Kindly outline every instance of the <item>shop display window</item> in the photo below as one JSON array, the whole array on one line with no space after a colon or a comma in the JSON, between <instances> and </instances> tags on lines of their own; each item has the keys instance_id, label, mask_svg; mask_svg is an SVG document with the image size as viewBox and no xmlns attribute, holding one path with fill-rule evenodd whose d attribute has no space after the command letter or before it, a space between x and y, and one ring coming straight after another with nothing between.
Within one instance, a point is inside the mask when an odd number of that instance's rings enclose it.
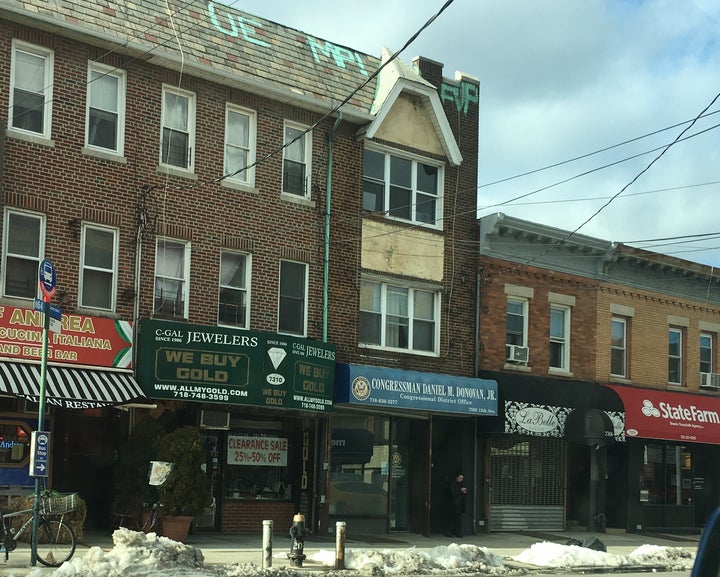
<instances>
[{"instance_id":1,"label":"shop display window","mask_svg":"<svg viewBox=\"0 0 720 577\"><path fill-rule=\"evenodd\" d=\"M686 446L657 443L649 443L644 446L642 473L640 483L640 502L652 505L693 505L693 457L692 450Z\"/></svg>"},{"instance_id":2,"label":"shop display window","mask_svg":"<svg viewBox=\"0 0 720 577\"><path fill-rule=\"evenodd\" d=\"M226 499L255 499L288 500L291 496L291 486L288 481L289 477L288 461L289 447L289 439L279 434L265 435L239 432L229 434L227 438L227 465L225 479Z\"/></svg>"},{"instance_id":3,"label":"shop display window","mask_svg":"<svg viewBox=\"0 0 720 577\"><path fill-rule=\"evenodd\" d=\"M386 516L388 512L389 452L390 419L376 416L367 417L343 416L333 419L329 503L329 511L331 515L351 516Z\"/></svg>"},{"instance_id":4,"label":"shop display window","mask_svg":"<svg viewBox=\"0 0 720 577\"><path fill-rule=\"evenodd\" d=\"M30 452L30 444L31 432L26 423L6 420L0 420L0 467L15 467L24 465L29 458Z\"/></svg>"}]
</instances>

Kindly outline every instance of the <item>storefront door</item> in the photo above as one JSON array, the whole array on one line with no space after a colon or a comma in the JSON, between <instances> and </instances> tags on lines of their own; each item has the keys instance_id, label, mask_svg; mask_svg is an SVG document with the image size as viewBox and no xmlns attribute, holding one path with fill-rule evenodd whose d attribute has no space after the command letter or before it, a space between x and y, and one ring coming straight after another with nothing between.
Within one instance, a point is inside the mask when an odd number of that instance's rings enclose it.
<instances>
[{"instance_id":1,"label":"storefront door","mask_svg":"<svg viewBox=\"0 0 720 577\"><path fill-rule=\"evenodd\" d=\"M409 429L409 421L405 419L393 418L391 432L390 471L390 498L389 529L397 531L408 531L408 525L409 499L410 495L408 477L410 460L409 442L410 438Z\"/></svg>"}]
</instances>

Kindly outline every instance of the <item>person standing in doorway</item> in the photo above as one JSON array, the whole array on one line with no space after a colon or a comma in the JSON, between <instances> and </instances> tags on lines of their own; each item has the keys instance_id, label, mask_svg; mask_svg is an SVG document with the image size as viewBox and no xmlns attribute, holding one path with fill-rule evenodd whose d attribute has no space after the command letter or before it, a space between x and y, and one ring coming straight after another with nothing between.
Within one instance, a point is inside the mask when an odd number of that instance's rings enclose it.
<instances>
[{"instance_id":1,"label":"person standing in doorway","mask_svg":"<svg viewBox=\"0 0 720 577\"><path fill-rule=\"evenodd\" d=\"M449 489L449 521L446 535L450 537L454 536L459 538L463 537L462 517L466 509L466 504L467 488L464 483L464 474L458 471L450 482Z\"/></svg>"}]
</instances>

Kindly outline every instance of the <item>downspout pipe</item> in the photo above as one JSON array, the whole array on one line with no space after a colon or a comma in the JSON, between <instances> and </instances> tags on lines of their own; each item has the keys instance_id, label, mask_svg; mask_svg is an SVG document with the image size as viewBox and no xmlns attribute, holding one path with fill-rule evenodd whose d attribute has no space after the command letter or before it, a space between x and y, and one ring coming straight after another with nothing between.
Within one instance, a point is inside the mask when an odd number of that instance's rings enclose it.
<instances>
[{"instance_id":1,"label":"downspout pipe","mask_svg":"<svg viewBox=\"0 0 720 577\"><path fill-rule=\"evenodd\" d=\"M328 153L325 202L324 249L323 268L323 303L322 326L322 341L326 344L328 340L329 290L329 263L330 241L330 226L332 191L333 154L333 145L337 130L342 119L342 112L339 113L328 135ZM331 415L325 415L325 444L321 451L318 441L319 436L318 425L316 420L316 436L315 463L317 474L315 478L324 477L323 497L320 502L327 503L327 494L330 484L330 469L329 464L331 456ZM313 527L321 529L327 517L321 514L317 499L317 486L313 492L314 502L311 507L313 518L311 522ZM324 454L325 462L321 461Z\"/></svg>"},{"instance_id":2,"label":"downspout pipe","mask_svg":"<svg viewBox=\"0 0 720 577\"><path fill-rule=\"evenodd\" d=\"M328 135L328 159L326 189L324 241L324 260L323 283L323 319L322 338L323 342L327 343L328 336L329 288L329 262L330 240L330 225L332 185L333 159L333 145L337 129L342 119L342 112L339 112L338 116L333 126Z\"/></svg>"}]
</instances>

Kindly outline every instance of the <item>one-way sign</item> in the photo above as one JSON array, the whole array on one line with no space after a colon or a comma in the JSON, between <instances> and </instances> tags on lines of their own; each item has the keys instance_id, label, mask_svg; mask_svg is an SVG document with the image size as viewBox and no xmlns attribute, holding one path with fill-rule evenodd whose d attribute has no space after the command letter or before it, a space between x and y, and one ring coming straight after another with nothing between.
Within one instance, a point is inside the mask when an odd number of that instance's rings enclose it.
<instances>
[{"instance_id":1,"label":"one-way sign","mask_svg":"<svg viewBox=\"0 0 720 577\"><path fill-rule=\"evenodd\" d=\"M39 477L48 477L48 465L50 441L50 433L46 431L33 431L31 435L30 476Z\"/></svg>"}]
</instances>

